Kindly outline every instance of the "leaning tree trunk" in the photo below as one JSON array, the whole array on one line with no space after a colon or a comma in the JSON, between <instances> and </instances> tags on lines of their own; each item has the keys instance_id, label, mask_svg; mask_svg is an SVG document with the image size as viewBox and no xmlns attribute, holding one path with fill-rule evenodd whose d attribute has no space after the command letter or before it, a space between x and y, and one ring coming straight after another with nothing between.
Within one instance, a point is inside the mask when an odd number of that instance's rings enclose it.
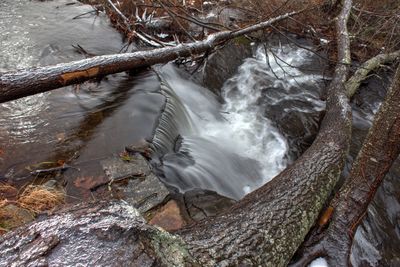
<instances>
[{"instance_id":1,"label":"leaning tree trunk","mask_svg":"<svg viewBox=\"0 0 400 267\"><path fill-rule=\"evenodd\" d=\"M313 260L318 257L325 257L330 266L350 266L349 260L351 247L355 232L365 215L369 204L372 200L378 188L386 174L400 153L400 65L396 71L391 87L387 94L386 99L375 116L373 124L353 165L349 176L346 181L330 203L325 214L331 214L332 218L323 218L330 221L327 226L323 224L311 231L310 236L299 251L298 260L291 266L306 266Z\"/></svg>"},{"instance_id":2,"label":"leaning tree trunk","mask_svg":"<svg viewBox=\"0 0 400 267\"><path fill-rule=\"evenodd\" d=\"M154 65L155 64L168 62L181 57L188 57L204 53L227 41L240 36L269 27L272 24L299 13L300 12L291 12L285 14L240 30L234 31L224 31L209 35L206 40L197 42L182 44L173 47L169 47L123 54L99 56L93 57L87 59L49 66L28 69L12 72L0 73L0 103L66 86L73 84L81 83L90 79L96 78L111 74Z\"/></svg>"},{"instance_id":3,"label":"leaning tree trunk","mask_svg":"<svg viewBox=\"0 0 400 267\"><path fill-rule=\"evenodd\" d=\"M123 258L127 259L127 264L146 266L162 265L173 266L219 266L246 265L285 266L313 224L340 175L348 149L351 132L351 112L345 92L345 83L350 61L349 42L346 25L351 6L351 0L345 0L343 8L337 19L338 57L340 63L336 66L334 77L328 89L327 110L318 135L314 143L296 162L267 184L248 195L230 210L216 217L206 219L171 235L157 228L145 224L136 211L122 202L83 207L79 206L74 210L54 216L8 234L2 239L0 244L1 264L6 265L16 262L25 264L32 263L56 264L65 261L72 264L79 258L83 264L107 266ZM67 252L72 251L69 258Z\"/></svg>"}]
</instances>

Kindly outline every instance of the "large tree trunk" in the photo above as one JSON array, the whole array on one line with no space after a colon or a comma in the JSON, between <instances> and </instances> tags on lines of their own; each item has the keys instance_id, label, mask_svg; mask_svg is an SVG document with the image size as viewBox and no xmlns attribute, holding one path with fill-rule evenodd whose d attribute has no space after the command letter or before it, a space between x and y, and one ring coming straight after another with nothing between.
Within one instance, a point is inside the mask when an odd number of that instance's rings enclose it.
<instances>
[{"instance_id":1,"label":"large tree trunk","mask_svg":"<svg viewBox=\"0 0 400 267\"><path fill-rule=\"evenodd\" d=\"M208 36L206 40L197 42L178 45L174 47L168 47L151 50L123 54L113 55L98 56L82 60L50 66L21 70L13 72L0 73L0 103L66 86L72 84L81 83L90 79L100 77L111 74L154 65L155 64L168 62L181 57L188 57L204 53L229 40L252 32L266 28L272 24L287 18L300 12L291 12L237 31L225 31L216 33Z\"/></svg>"},{"instance_id":2,"label":"large tree trunk","mask_svg":"<svg viewBox=\"0 0 400 267\"><path fill-rule=\"evenodd\" d=\"M3 265L11 264L16 258L31 264L31 259L47 261L48 264L60 262L70 249L73 257L79 257L79 251L85 255L80 258L83 264L94 265L108 265L111 260L106 248L110 248L115 257L125 257L133 265L139 261L154 264L174 266L188 265L211 266L253 265L274 266L282 266L286 265L314 223L322 207L337 181L342 169L348 149L351 132L351 112L345 92L345 84L350 62L349 42L346 25L351 6L351 0L345 0L343 8L337 19L338 57L339 63L336 67L334 77L328 89L327 110L318 135L314 143L296 162L267 184L248 195L230 210L219 216L203 220L172 235L145 224L136 212L122 203L100 204L99 208L78 210L55 216L9 234L4 237L0 246ZM122 223L113 219L102 219L107 214L113 218L121 217ZM44 245L48 237L52 248ZM20 251L18 257L14 251ZM122 238L122 231L127 237Z\"/></svg>"},{"instance_id":3,"label":"large tree trunk","mask_svg":"<svg viewBox=\"0 0 400 267\"><path fill-rule=\"evenodd\" d=\"M367 209L383 179L400 152L400 65L396 72L391 86L384 102L375 117L373 124L353 165L349 177L330 203L327 212L332 214L332 218L326 218L325 220L331 219L329 225L321 225L312 230L308 239L300 250L298 255L299 259L293 266L306 266L317 257L325 257L330 266L347 266L350 264L349 259L352 242L356 230L366 213Z\"/></svg>"},{"instance_id":4,"label":"large tree trunk","mask_svg":"<svg viewBox=\"0 0 400 267\"><path fill-rule=\"evenodd\" d=\"M206 220L185 229L178 233L184 240L191 254L200 261L203 266L249 265L278 266L285 266L302 242L318 216L320 211L340 176L348 149L351 133L351 111L345 92L345 84L350 62L349 42L346 25L351 6L351 1L346 0L337 21L338 49L338 55L339 63L336 68L334 77L328 89L327 110L317 137L311 147L291 166L285 170L266 185L248 195L229 211L220 216Z\"/></svg>"}]
</instances>

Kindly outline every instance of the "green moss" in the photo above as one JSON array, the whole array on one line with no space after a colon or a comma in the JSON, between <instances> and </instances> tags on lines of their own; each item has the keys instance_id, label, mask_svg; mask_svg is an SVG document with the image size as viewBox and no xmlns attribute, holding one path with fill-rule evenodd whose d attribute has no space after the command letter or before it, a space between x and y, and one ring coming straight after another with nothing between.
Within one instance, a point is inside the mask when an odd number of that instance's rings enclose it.
<instances>
[{"instance_id":1,"label":"green moss","mask_svg":"<svg viewBox=\"0 0 400 267\"><path fill-rule=\"evenodd\" d=\"M151 234L152 245L154 250L160 260L167 266L175 266L177 267L190 265L192 266L196 266L193 257L189 253L183 241L180 237L173 235L159 228Z\"/></svg>"},{"instance_id":2,"label":"green moss","mask_svg":"<svg viewBox=\"0 0 400 267\"><path fill-rule=\"evenodd\" d=\"M250 40L244 36L240 36L233 39L233 40L235 44L240 45L250 45L251 41L252 40Z\"/></svg>"}]
</instances>

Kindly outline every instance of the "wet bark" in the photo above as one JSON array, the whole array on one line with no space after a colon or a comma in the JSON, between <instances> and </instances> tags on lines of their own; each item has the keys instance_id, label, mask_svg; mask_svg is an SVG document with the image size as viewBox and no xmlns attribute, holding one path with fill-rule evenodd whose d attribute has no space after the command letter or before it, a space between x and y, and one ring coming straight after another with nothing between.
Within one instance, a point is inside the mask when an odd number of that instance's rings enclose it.
<instances>
[{"instance_id":1,"label":"wet bark","mask_svg":"<svg viewBox=\"0 0 400 267\"><path fill-rule=\"evenodd\" d=\"M378 188L389 169L400 153L400 105L398 104L400 100L400 67L398 67L391 86L384 102L375 116L375 120L352 167L349 177L330 203L327 209L333 218L324 218L325 221L331 220L327 226L322 223L313 230L307 240L299 251L299 260L292 266L307 266L311 261L317 257L325 257L330 266L346 266L350 265L349 259L352 242L356 230L366 213L369 204L372 200Z\"/></svg>"},{"instance_id":2,"label":"wet bark","mask_svg":"<svg viewBox=\"0 0 400 267\"><path fill-rule=\"evenodd\" d=\"M180 239L152 226L148 225L138 211L125 202L121 201L90 203L77 205L60 211L48 218L38 220L26 227L22 227L0 238L0 266L115 266L139 266L143 267L158 266L180 266L184 263L188 266L196 266L186 252Z\"/></svg>"},{"instance_id":3,"label":"wet bark","mask_svg":"<svg viewBox=\"0 0 400 267\"><path fill-rule=\"evenodd\" d=\"M154 265L185 266L235 266L239 265L246 266L260 265L265 266L285 266L301 243L316 219L322 207L339 178L348 151L351 132L351 112L345 92L345 85L350 61L349 42L346 25L351 6L351 0L345 0L342 10L337 20L338 57L340 63L336 66L334 77L328 89L327 110L317 137L314 143L296 162L267 184L245 197L224 214L203 220L171 235L143 223L133 209L127 214L128 208L120 210L111 204L103 206L103 210L82 210L82 215L77 212L61 215L60 220L69 219L70 229L64 224L57 226L57 220L51 218L19 230L16 237L12 232L6 236L0 246L0 254L7 256L3 263L11 263L14 256L9 251L21 249L18 255L36 255L29 252L29 248L36 242L34 236L44 237L55 236L53 249L43 249L44 253L39 254L50 263L60 258L70 249L74 249L69 244L76 242L86 242L85 238L93 238L91 234L96 232L99 227L102 233L89 243L84 263L88 262L95 253L98 265L105 265L103 259L111 258L101 251L98 257L95 248L104 247L104 243L111 239L109 245L121 246L123 259L127 255L135 255L135 259L144 258ZM103 214L109 212L113 216L129 217L122 228L128 236L119 240L120 235L116 235L111 231L121 226L117 220L102 221ZM91 227L79 227L79 223L88 223ZM130 245L130 240L137 240L136 245ZM58 232L52 236L53 228ZM30 235L30 231L34 231L35 235ZM89 222L95 219L100 221ZM82 216L88 220L82 220ZM100 238L100 244L96 243Z\"/></svg>"},{"instance_id":4,"label":"wet bark","mask_svg":"<svg viewBox=\"0 0 400 267\"><path fill-rule=\"evenodd\" d=\"M82 60L59 64L52 66L26 69L13 72L0 73L0 103L66 86L73 84L81 83L90 79L96 78L115 73L151 66L155 64L168 62L181 57L188 57L201 54L211 50L218 45L237 37L259 30L266 28L274 23L285 19L300 12L291 12L240 30L234 31L225 31L209 35L207 39L203 41L183 44L172 47L168 47L130 53L113 55L97 56Z\"/></svg>"},{"instance_id":5,"label":"wet bark","mask_svg":"<svg viewBox=\"0 0 400 267\"><path fill-rule=\"evenodd\" d=\"M400 51L396 51L391 53L380 54L368 60L358 68L356 72L352 76L346 83L346 89L348 98L352 98L355 93L359 87L362 81L366 79L367 75L372 71L380 67L381 65L390 63L396 60L400 59Z\"/></svg>"}]
</instances>

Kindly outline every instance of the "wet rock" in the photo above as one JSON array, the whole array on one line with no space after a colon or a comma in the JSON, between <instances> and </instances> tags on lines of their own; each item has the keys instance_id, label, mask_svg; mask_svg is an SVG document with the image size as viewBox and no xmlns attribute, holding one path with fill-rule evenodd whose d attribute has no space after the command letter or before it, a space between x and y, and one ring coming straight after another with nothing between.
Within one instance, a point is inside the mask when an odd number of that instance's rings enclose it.
<instances>
[{"instance_id":1,"label":"wet rock","mask_svg":"<svg viewBox=\"0 0 400 267\"><path fill-rule=\"evenodd\" d=\"M73 183L76 188L83 189L84 191L88 191L93 190L102 185L104 185L111 181L110 180L110 179L106 177L102 176L82 176L76 178Z\"/></svg>"},{"instance_id":2,"label":"wet rock","mask_svg":"<svg viewBox=\"0 0 400 267\"><path fill-rule=\"evenodd\" d=\"M199 189L195 189L185 193L183 197L188 214L193 221L197 221L207 217L216 215L227 209L233 205L236 201L232 199L219 195L213 191Z\"/></svg>"},{"instance_id":3,"label":"wet rock","mask_svg":"<svg viewBox=\"0 0 400 267\"><path fill-rule=\"evenodd\" d=\"M2 207L0 207L0 227L6 229L11 229L15 228L32 221L34 218L34 214L31 212L25 209L20 207L13 204L9 204Z\"/></svg>"},{"instance_id":4,"label":"wet rock","mask_svg":"<svg viewBox=\"0 0 400 267\"><path fill-rule=\"evenodd\" d=\"M168 190L165 186L154 174L150 174L143 179L131 180L129 181L128 186L124 188L124 192L126 196L126 200L130 203L141 212L143 213L161 204L169 194Z\"/></svg>"},{"instance_id":5,"label":"wet rock","mask_svg":"<svg viewBox=\"0 0 400 267\"><path fill-rule=\"evenodd\" d=\"M149 222L150 224L155 225L161 227L167 231L170 231L177 230L183 227L186 223L182 215L179 207L176 201L174 200L170 200L158 211L157 211L153 217Z\"/></svg>"},{"instance_id":6,"label":"wet rock","mask_svg":"<svg viewBox=\"0 0 400 267\"><path fill-rule=\"evenodd\" d=\"M121 177L128 176L144 177L152 173L148 165L146 160L140 155L130 155L128 159L122 159L118 157L112 157L101 161L101 164L106 175L110 180L115 180Z\"/></svg>"},{"instance_id":7,"label":"wet rock","mask_svg":"<svg viewBox=\"0 0 400 267\"><path fill-rule=\"evenodd\" d=\"M289 108L299 101L283 101L278 105L269 105L265 107L264 114L266 117L273 121L275 125L287 140L290 148L288 157L293 160L300 156L312 143L315 138L319 128L319 122L322 117L323 113L322 111L313 111L311 107L307 112L298 111L284 112L285 109Z\"/></svg>"},{"instance_id":8,"label":"wet rock","mask_svg":"<svg viewBox=\"0 0 400 267\"><path fill-rule=\"evenodd\" d=\"M148 225L138 211L124 201L97 201L92 203L84 203L64 208L53 215L41 218L25 227L21 227L0 237L0 266L142 266L166 266L166 261L156 259L156 252L162 253L170 247L156 247L157 242L172 243L177 239L165 232ZM175 251L175 255L186 257L183 253ZM172 259L168 259L171 266L177 266Z\"/></svg>"},{"instance_id":9,"label":"wet rock","mask_svg":"<svg viewBox=\"0 0 400 267\"><path fill-rule=\"evenodd\" d=\"M220 95L220 91L225 81L234 75L237 71L238 67L242 64L244 59L248 57L252 56L252 48L249 40L241 38L228 43L222 48L216 51L210 56L208 58L204 66L201 70L195 73L193 77L194 77L195 81L208 88L217 95Z\"/></svg>"},{"instance_id":10,"label":"wet rock","mask_svg":"<svg viewBox=\"0 0 400 267\"><path fill-rule=\"evenodd\" d=\"M122 179L128 179L127 185L119 186L119 189L123 192L124 198L126 201L143 213L161 204L169 194L168 190L162 182L152 173L146 160L140 155L132 155L130 161L124 161L116 157L103 160L101 163L106 174L110 181L116 181Z\"/></svg>"},{"instance_id":11,"label":"wet rock","mask_svg":"<svg viewBox=\"0 0 400 267\"><path fill-rule=\"evenodd\" d=\"M49 180L45 183L44 182L43 186L50 189L56 189L57 187L57 181L53 179Z\"/></svg>"}]
</instances>

